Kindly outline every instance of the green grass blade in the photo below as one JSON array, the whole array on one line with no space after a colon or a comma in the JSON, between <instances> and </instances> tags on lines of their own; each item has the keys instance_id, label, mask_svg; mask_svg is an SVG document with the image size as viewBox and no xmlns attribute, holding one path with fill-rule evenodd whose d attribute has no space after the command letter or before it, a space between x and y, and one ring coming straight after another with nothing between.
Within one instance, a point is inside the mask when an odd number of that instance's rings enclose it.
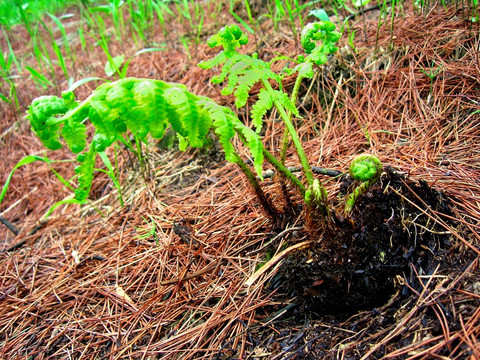
<instances>
[{"instance_id":1,"label":"green grass blade","mask_svg":"<svg viewBox=\"0 0 480 360\"><path fill-rule=\"evenodd\" d=\"M31 74L34 80L45 89L49 87L47 86L54 86L54 84L38 71L28 66L26 66L25 69L29 71Z\"/></svg>"},{"instance_id":2,"label":"green grass blade","mask_svg":"<svg viewBox=\"0 0 480 360\"><path fill-rule=\"evenodd\" d=\"M67 91L73 91L80 86L85 84L91 81L108 81L103 78L97 77L87 77L77 81L71 85L70 86Z\"/></svg>"},{"instance_id":3,"label":"green grass blade","mask_svg":"<svg viewBox=\"0 0 480 360\"><path fill-rule=\"evenodd\" d=\"M52 205L48 211L43 217L43 219L47 219L58 206L66 204L85 204L88 202L85 200L80 200L82 201L75 199L66 199L59 201L53 205Z\"/></svg>"},{"instance_id":4,"label":"green grass blade","mask_svg":"<svg viewBox=\"0 0 480 360\"><path fill-rule=\"evenodd\" d=\"M47 14L55 23L59 29L62 35L63 44L65 47L65 49L68 57L69 56L70 58L70 49L69 44L64 26L63 25L59 19L54 15L47 12Z\"/></svg>"},{"instance_id":5,"label":"green grass blade","mask_svg":"<svg viewBox=\"0 0 480 360\"><path fill-rule=\"evenodd\" d=\"M15 64L19 73L21 73L21 68L19 63L15 55L12 47L8 36L4 29L2 29L7 45L9 49L9 56Z\"/></svg>"},{"instance_id":6,"label":"green grass blade","mask_svg":"<svg viewBox=\"0 0 480 360\"><path fill-rule=\"evenodd\" d=\"M64 57L59 47L53 38L52 39L52 47L56 55L63 72L67 80L69 79L69 76Z\"/></svg>"},{"instance_id":7,"label":"green grass blade","mask_svg":"<svg viewBox=\"0 0 480 360\"><path fill-rule=\"evenodd\" d=\"M115 172L111 163L108 157L105 153L106 152L99 152L98 154L106 167L108 171L106 171L102 169L97 169L102 172L103 172L110 177L113 182L115 187L116 187L118 194L119 201L121 206L123 207L124 205L121 186L115 174Z\"/></svg>"},{"instance_id":8,"label":"green grass blade","mask_svg":"<svg viewBox=\"0 0 480 360\"><path fill-rule=\"evenodd\" d=\"M12 177L16 170L22 166L29 164L36 161L49 162L49 159L46 157L42 157L31 155L29 155L23 158L17 163L9 174L4 185L1 193L0 194L0 204L1 204L8 190L9 185Z\"/></svg>"},{"instance_id":9,"label":"green grass blade","mask_svg":"<svg viewBox=\"0 0 480 360\"><path fill-rule=\"evenodd\" d=\"M246 30L252 34L254 34L255 33L253 29L238 15L232 10L230 12L233 17L243 26L244 26Z\"/></svg>"},{"instance_id":10,"label":"green grass blade","mask_svg":"<svg viewBox=\"0 0 480 360\"><path fill-rule=\"evenodd\" d=\"M3 102L11 103L11 102L6 96L1 93L0 94L0 100L5 101Z\"/></svg>"}]
</instances>

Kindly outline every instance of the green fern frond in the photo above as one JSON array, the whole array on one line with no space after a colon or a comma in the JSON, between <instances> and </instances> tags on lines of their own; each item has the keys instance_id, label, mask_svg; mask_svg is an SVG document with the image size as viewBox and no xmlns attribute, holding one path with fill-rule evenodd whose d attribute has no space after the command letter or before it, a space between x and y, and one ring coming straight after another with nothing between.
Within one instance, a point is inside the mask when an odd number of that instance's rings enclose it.
<instances>
[{"instance_id":1,"label":"green fern frond","mask_svg":"<svg viewBox=\"0 0 480 360\"><path fill-rule=\"evenodd\" d=\"M128 129L139 138L145 141L149 132L154 138L159 139L163 137L168 124L168 120L165 109L166 103L162 86L155 82L145 80L135 83L130 92L132 101L129 110L129 118L126 122Z\"/></svg>"},{"instance_id":2,"label":"green fern frond","mask_svg":"<svg viewBox=\"0 0 480 360\"><path fill-rule=\"evenodd\" d=\"M305 62L296 66L294 70L297 70L298 72L298 76L302 78L306 78L308 79L313 78L314 75L313 66L312 62Z\"/></svg>"},{"instance_id":3,"label":"green fern frond","mask_svg":"<svg viewBox=\"0 0 480 360\"><path fill-rule=\"evenodd\" d=\"M90 103L89 115L88 116L92 124L95 126L97 139L96 143L97 151L103 151L115 141L119 132L124 129L126 130L126 124L123 122L114 123L118 116L118 111L114 109L111 109L105 101L98 101L92 100Z\"/></svg>"},{"instance_id":4,"label":"green fern frond","mask_svg":"<svg viewBox=\"0 0 480 360\"><path fill-rule=\"evenodd\" d=\"M225 74L228 73L228 82L226 87L222 91L222 95L228 95L232 94L236 87L239 82L239 76L247 72L249 67L251 67L252 63L251 59L248 56L238 55L228 61L232 66L227 68L227 64L223 67L221 77L225 77ZM235 63L232 62L235 61Z\"/></svg>"},{"instance_id":5,"label":"green fern frond","mask_svg":"<svg viewBox=\"0 0 480 360\"><path fill-rule=\"evenodd\" d=\"M242 32L238 26L238 25L233 24L225 26L216 34L210 37L207 41L208 46L212 48L218 46L223 46L225 54L231 54L236 52L236 49L248 43L248 38L245 33Z\"/></svg>"},{"instance_id":6,"label":"green fern frond","mask_svg":"<svg viewBox=\"0 0 480 360\"><path fill-rule=\"evenodd\" d=\"M32 101L27 112L27 118L29 118L33 130L41 140L45 147L51 150L61 149L62 145L59 140L60 124L49 124L49 120L55 119L56 116L66 113L68 111L68 107L63 99L56 96L42 96Z\"/></svg>"},{"instance_id":7,"label":"green fern frond","mask_svg":"<svg viewBox=\"0 0 480 360\"><path fill-rule=\"evenodd\" d=\"M84 154L80 154L77 156L77 160L80 164L75 168L75 172L78 176L78 186L75 190L75 199L79 201L84 201L87 199L91 189L93 178L93 174L95 162L96 154L97 154L95 142L93 142L88 152Z\"/></svg>"},{"instance_id":8,"label":"green fern frond","mask_svg":"<svg viewBox=\"0 0 480 360\"><path fill-rule=\"evenodd\" d=\"M131 107L135 105L131 88L134 87L136 83L123 81L120 81L115 86L111 86L107 92L105 96L105 100L108 104L110 108L117 109L118 113L127 116L129 112Z\"/></svg>"},{"instance_id":9,"label":"green fern frond","mask_svg":"<svg viewBox=\"0 0 480 360\"><path fill-rule=\"evenodd\" d=\"M278 90L274 90L275 99L288 111L298 117L300 116L299 112L296 106L292 101L288 95L288 94L282 91Z\"/></svg>"},{"instance_id":10,"label":"green fern frond","mask_svg":"<svg viewBox=\"0 0 480 360\"><path fill-rule=\"evenodd\" d=\"M229 109L219 105L210 100L201 100L198 104L203 107L208 114L212 121L213 130L222 146L225 153L226 160L235 163L237 162L235 149L230 141L235 135L234 123L241 120Z\"/></svg>"},{"instance_id":11,"label":"green fern frond","mask_svg":"<svg viewBox=\"0 0 480 360\"><path fill-rule=\"evenodd\" d=\"M78 153L84 150L87 142L86 127L83 123L79 122L72 121L70 118L64 125L62 129L61 134L70 149L74 153Z\"/></svg>"},{"instance_id":12,"label":"green fern frond","mask_svg":"<svg viewBox=\"0 0 480 360\"><path fill-rule=\"evenodd\" d=\"M311 23L305 26L301 34L301 44L307 54L312 54L312 56L306 57L318 65L320 65L326 62L326 55L334 53L338 48L335 44L340 38L341 34L336 31L336 25L328 21L317 22ZM323 54L325 56L320 56L319 54Z\"/></svg>"},{"instance_id":13,"label":"green fern frond","mask_svg":"<svg viewBox=\"0 0 480 360\"><path fill-rule=\"evenodd\" d=\"M245 68L249 66L248 65L244 60L245 56L240 54L236 53L226 60L226 61L223 66L220 74L212 77L211 82L215 84L218 84L223 82L227 76L232 73L232 68L234 68L237 63L241 63L240 64L239 66L243 66L243 64L245 64ZM236 73L238 74L238 70Z\"/></svg>"},{"instance_id":14,"label":"green fern frond","mask_svg":"<svg viewBox=\"0 0 480 360\"><path fill-rule=\"evenodd\" d=\"M219 66L227 61L227 57L224 51L221 51L216 55L212 58L198 63L198 66L203 69L210 69Z\"/></svg>"},{"instance_id":15,"label":"green fern frond","mask_svg":"<svg viewBox=\"0 0 480 360\"><path fill-rule=\"evenodd\" d=\"M259 71L252 70L247 72L239 79L237 88L235 92L236 101L235 104L237 108L245 106L249 97L249 93L253 85L265 78L265 74Z\"/></svg>"},{"instance_id":16,"label":"green fern frond","mask_svg":"<svg viewBox=\"0 0 480 360\"><path fill-rule=\"evenodd\" d=\"M211 126L211 121L210 117L206 116L202 109L198 106L199 97L196 96L182 89L173 87L165 91L165 97L170 107L169 112L170 117L169 119L173 129L188 140L192 147L200 147L206 144L206 136Z\"/></svg>"},{"instance_id":17,"label":"green fern frond","mask_svg":"<svg viewBox=\"0 0 480 360\"><path fill-rule=\"evenodd\" d=\"M226 87L221 90L221 94L224 96L226 96L230 95L234 92L235 88L239 81L239 77L238 74L233 73L229 75L228 80Z\"/></svg>"},{"instance_id":18,"label":"green fern frond","mask_svg":"<svg viewBox=\"0 0 480 360\"><path fill-rule=\"evenodd\" d=\"M237 132L240 132L245 140L249 150L254 160L254 167L257 174L262 181L263 179L262 173L263 171L264 153L263 155L264 148L260 136L255 132L251 129L243 124L242 122L237 119L234 123L235 128Z\"/></svg>"},{"instance_id":19,"label":"green fern frond","mask_svg":"<svg viewBox=\"0 0 480 360\"><path fill-rule=\"evenodd\" d=\"M252 122L256 129L256 131L258 134L261 130L263 123L263 118L269 109L270 110L273 106L273 101L271 96L265 89L261 89L258 96L258 100L252 107L251 115L252 119Z\"/></svg>"}]
</instances>

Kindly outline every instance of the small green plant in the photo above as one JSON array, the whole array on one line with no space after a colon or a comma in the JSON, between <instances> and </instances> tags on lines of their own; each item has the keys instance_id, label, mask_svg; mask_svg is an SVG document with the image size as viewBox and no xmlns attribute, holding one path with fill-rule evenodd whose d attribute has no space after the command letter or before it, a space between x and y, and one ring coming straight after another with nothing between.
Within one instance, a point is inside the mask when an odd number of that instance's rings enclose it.
<instances>
[{"instance_id":1,"label":"small green plant","mask_svg":"<svg viewBox=\"0 0 480 360\"><path fill-rule=\"evenodd\" d=\"M19 106L19 102L15 80L16 75L14 73L14 69L12 69L12 65L15 64L19 74L22 71L13 51L12 47L6 32L3 30L4 35L9 49L8 56L5 52L6 57L5 59L3 51L0 55L0 77L2 80L2 84L0 84L0 91L5 91L5 94L0 93L0 99L6 102L11 103L13 99L13 101L17 109ZM3 89L3 85L5 85L6 89Z\"/></svg>"},{"instance_id":2,"label":"small green plant","mask_svg":"<svg viewBox=\"0 0 480 360\"><path fill-rule=\"evenodd\" d=\"M439 67L433 68L433 66L429 69L428 70L424 68L420 69L421 72L427 76L430 80L430 94L434 93L433 92L434 86L434 81L438 74L443 70L443 66L441 65L437 66Z\"/></svg>"},{"instance_id":3,"label":"small green plant","mask_svg":"<svg viewBox=\"0 0 480 360\"><path fill-rule=\"evenodd\" d=\"M99 86L90 97L81 103L76 102L72 92L65 92L62 97L46 96L35 99L29 107L28 114L33 129L45 146L52 151L62 147L62 138L73 153L78 154L77 159L79 163L75 171L78 176L75 192L76 200L81 201L87 199L91 188L96 155L117 141L128 143L124 136L128 129L140 141L147 141L147 134L160 140L169 125L176 131L183 149L189 145L193 147L201 147L207 143L207 133L212 129L224 147L227 159L236 163L240 159L230 141L236 132L241 132L246 139L255 161L257 170L261 175L262 149L259 136L240 122L231 110L219 105L207 98L197 96L187 91L185 87L178 84L171 84L156 80L129 78ZM87 117L95 128L95 135L89 143L86 134L87 128L85 121Z\"/></svg>"},{"instance_id":4,"label":"small green plant","mask_svg":"<svg viewBox=\"0 0 480 360\"><path fill-rule=\"evenodd\" d=\"M209 134L213 134L222 146L227 160L237 164L247 177L266 213L273 218L278 217L278 212L260 186L264 161L271 163L284 179L300 192L307 207L317 210L327 220L329 211L327 193L320 181L315 178L292 120L294 116L299 116L296 104L300 83L304 79L313 77L313 67L327 62L328 56L337 50L335 44L340 36L331 22L318 22L307 25L302 32L301 42L307 55L298 57L293 68L279 75L272 71L269 63L252 56L241 54L236 50L248 42L247 36L235 25L226 26L208 40L209 47L220 46L224 48L215 57L199 64L204 69L222 66L222 72L211 79L215 83L225 82L224 95L235 94L237 107L245 106L249 97L249 92L253 85L260 83L262 87L251 112L253 129L242 123L232 110L218 104L209 98L191 93L183 85L168 83L159 80L128 78L100 85L87 99L79 103L71 91L63 92L62 97L52 96L43 96L34 100L30 106L27 114L33 130L48 149L57 151L65 143L77 157L75 198L68 202L85 203L88 198L94 176L96 156L100 156L107 168L104 172L113 179L121 197L120 186L104 151L117 141L133 148L127 137L127 131L134 135L137 144L148 141L148 136L161 140L169 128L176 132L182 151L188 146L201 147L209 142ZM264 115L275 107L286 127L281 155L278 159L264 147L260 135ZM306 184L299 180L285 165L285 153L291 137L300 160ZM256 175L239 155L232 141L236 134L250 151ZM282 77L286 74L296 74L297 78L292 93L288 94L282 85ZM369 186L361 185L349 199L348 213L356 200ZM96 130L91 141L87 137L87 119ZM374 182L356 174L362 171L352 170L356 177L370 185ZM357 165L351 169L368 168L368 160L366 165Z\"/></svg>"},{"instance_id":5,"label":"small green plant","mask_svg":"<svg viewBox=\"0 0 480 360\"><path fill-rule=\"evenodd\" d=\"M245 106L249 97L249 92L253 85L260 83L262 87L258 96L258 100L252 107L251 116L256 132L260 132L265 114L275 106L286 127L280 160L265 152L267 161L271 162L285 178L298 188L304 197L307 205L320 209L321 213L328 214L328 209L326 191L318 179L314 179L312 171L300 140L292 122L293 116L299 116L296 104L298 93L302 80L314 76L313 66L326 63L329 55L334 53L338 49L335 45L341 34L335 31L335 25L329 22L316 22L307 25L302 31L301 43L308 56L299 56L293 69L287 69L284 74L277 74L271 70L271 62L267 63L254 54L251 56L239 53L237 49L248 42L248 38L235 24L223 28L208 40L209 47L223 46L223 50L211 59L203 62L198 65L206 69L222 66L221 74L212 78L213 83L227 82L222 92L223 95L235 94L236 100L235 105L239 108ZM284 167L285 157L290 137L294 145L302 166L307 182L305 187ZM291 75L296 73L297 77L291 96L283 90L282 79L285 74ZM271 82L276 83L276 89L272 86Z\"/></svg>"},{"instance_id":6,"label":"small green plant","mask_svg":"<svg viewBox=\"0 0 480 360\"><path fill-rule=\"evenodd\" d=\"M125 28L123 17L123 13L122 8L124 4L124 0L110 0L107 4L101 5L97 5L88 9L93 13L102 13L111 15L114 27L115 36L117 40L121 40L124 33L124 26Z\"/></svg>"},{"instance_id":7,"label":"small green plant","mask_svg":"<svg viewBox=\"0 0 480 360\"><path fill-rule=\"evenodd\" d=\"M356 181L361 183L350 194L345 204L345 213L350 214L357 200L361 195L365 194L370 187L380 178L383 168L381 161L376 156L368 154L363 154L354 158L351 162L349 169L350 176Z\"/></svg>"}]
</instances>

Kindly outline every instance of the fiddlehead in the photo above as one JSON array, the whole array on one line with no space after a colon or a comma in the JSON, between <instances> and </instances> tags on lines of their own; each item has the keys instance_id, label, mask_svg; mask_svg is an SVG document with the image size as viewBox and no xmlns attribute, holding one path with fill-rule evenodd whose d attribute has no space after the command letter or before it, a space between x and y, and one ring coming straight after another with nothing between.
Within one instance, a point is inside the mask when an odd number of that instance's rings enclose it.
<instances>
[{"instance_id":1,"label":"fiddlehead","mask_svg":"<svg viewBox=\"0 0 480 360\"><path fill-rule=\"evenodd\" d=\"M376 156L368 154L362 154L353 159L350 165L349 170L350 176L357 181L361 181L361 184L356 187L349 196L345 204L345 213L350 214L357 200L361 195L365 194L370 187L380 178L383 168L381 161Z\"/></svg>"}]
</instances>

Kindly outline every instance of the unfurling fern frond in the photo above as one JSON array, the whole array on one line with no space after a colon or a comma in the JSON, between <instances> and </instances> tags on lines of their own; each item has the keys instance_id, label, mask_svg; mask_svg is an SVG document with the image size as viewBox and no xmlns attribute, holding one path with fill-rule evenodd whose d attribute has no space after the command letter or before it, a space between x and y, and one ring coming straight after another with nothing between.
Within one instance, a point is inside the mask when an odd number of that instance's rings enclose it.
<instances>
[{"instance_id":1,"label":"unfurling fern frond","mask_svg":"<svg viewBox=\"0 0 480 360\"><path fill-rule=\"evenodd\" d=\"M320 65L326 62L326 55L334 53L338 48L335 44L340 38L341 34L337 32L335 24L328 21L312 22L305 26L301 34L301 43L306 53L312 55L311 60L318 65ZM323 54L325 56L319 56L319 54ZM320 45L316 43L320 41Z\"/></svg>"},{"instance_id":2,"label":"unfurling fern frond","mask_svg":"<svg viewBox=\"0 0 480 360\"><path fill-rule=\"evenodd\" d=\"M33 100L28 110L27 115L31 123L33 129L44 145L46 147L51 150L61 149L62 145L59 140L60 124L49 124L49 120L55 119L56 115L62 115L68 111L68 107L64 100L56 96L43 96Z\"/></svg>"},{"instance_id":3,"label":"unfurling fern frond","mask_svg":"<svg viewBox=\"0 0 480 360\"><path fill-rule=\"evenodd\" d=\"M75 172L78 176L78 186L75 190L75 199L79 201L83 201L87 199L92 185L96 154L97 154L95 143L93 141L88 152L77 155L77 160L80 164L75 168Z\"/></svg>"},{"instance_id":4,"label":"unfurling fern frond","mask_svg":"<svg viewBox=\"0 0 480 360\"><path fill-rule=\"evenodd\" d=\"M83 123L74 121L70 119L66 121L62 129L61 134L70 149L74 153L78 153L84 150L87 142L86 127Z\"/></svg>"}]
</instances>

